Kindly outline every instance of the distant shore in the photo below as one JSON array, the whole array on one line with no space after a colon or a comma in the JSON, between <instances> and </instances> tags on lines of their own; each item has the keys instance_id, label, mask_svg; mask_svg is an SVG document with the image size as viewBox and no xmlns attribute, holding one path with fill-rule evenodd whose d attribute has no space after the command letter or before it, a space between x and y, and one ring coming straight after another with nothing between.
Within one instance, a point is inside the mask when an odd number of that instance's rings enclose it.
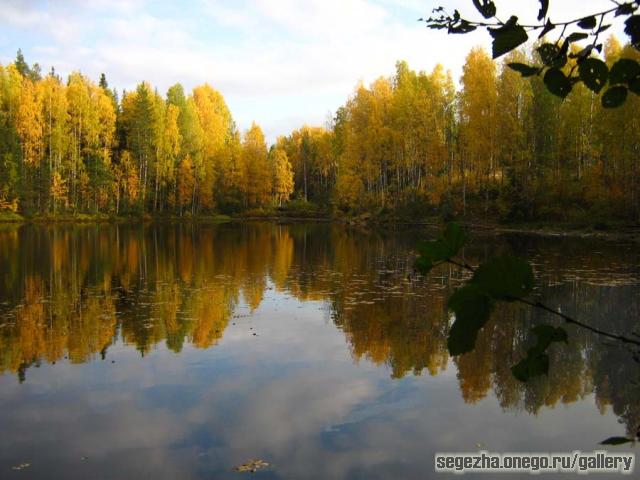
<instances>
[{"instance_id":1,"label":"distant shore","mask_svg":"<svg viewBox=\"0 0 640 480\"><path fill-rule=\"evenodd\" d=\"M24 217L16 213L1 212L0 217L0 224L47 224L166 223L189 223L212 224L251 222L273 222L281 224L294 223L334 223L354 227L370 228L421 227L439 227L446 222L438 217L427 218L410 221L406 219L389 217L382 219L367 214L356 216L337 215L326 212L314 212L310 215L298 212L287 212L281 215L271 213L257 214L253 213L231 216L221 214L186 216L168 215L145 215L141 216L129 215L119 216L99 214L70 214ZM483 219L455 219L477 234L521 234L553 237L594 238L608 240L622 240L640 243L640 223L617 221L593 223L586 221L560 222L547 222L539 221L512 223L503 223L487 221Z\"/></svg>"}]
</instances>

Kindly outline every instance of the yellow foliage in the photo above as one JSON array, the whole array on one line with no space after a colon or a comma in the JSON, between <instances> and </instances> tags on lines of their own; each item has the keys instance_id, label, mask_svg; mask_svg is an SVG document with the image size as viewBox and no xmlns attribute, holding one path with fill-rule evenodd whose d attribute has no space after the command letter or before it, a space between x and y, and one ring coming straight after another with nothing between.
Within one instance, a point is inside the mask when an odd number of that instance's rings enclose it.
<instances>
[{"instance_id":1,"label":"yellow foliage","mask_svg":"<svg viewBox=\"0 0 640 480\"><path fill-rule=\"evenodd\" d=\"M283 201L287 201L293 192L294 188L294 177L291 164L284 149L280 148L275 148L272 153L271 159L273 172L273 191L276 202L281 205Z\"/></svg>"},{"instance_id":2,"label":"yellow foliage","mask_svg":"<svg viewBox=\"0 0 640 480\"><path fill-rule=\"evenodd\" d=\"M18 110L16 120L16 127L17 131L20 136L24 162L29 165L33 166L37 166L42 159L44 145L43 144L43 123L42 112L40 106L39 92L35 85L30 80L24 80L20 97Z\"/></svg>"},{"instance_id":3,"label":"yellow foliage","mask_svg":"<svg viewBox=\"0 0 640 480\"><path fill-rule=\"evenodd\" d=\"M135 203L138 198L140 185L139 184L138 169L130 152L126 150L121 154L121 169L120 173L125 195L130 204Z\"/></svg>"},{"instance_id":4,"label":"yellow foliage","mask_svg":"<svg viewBox=\"0 0 640 480\"><path fill-rule=\"evenodd\" d=\"M52 177L51 186L51 195L54 200L54 205L60 203L67 207L68 205L67 197L68 189L65 181L62 177L59 172L55 171Z\"/></svg>"},{"instance_id":5,"label":"yellow foliage","mask_svg":"<svg viewBox=\"0 0 640 480\"><path fill-rule=\"evenodd\" d=\"M257 124L253 122L252 126L245 134L242 144L241 165L241 187L247 204L251 206L260 205L267 203L270 197L272 188L272 178L269 174L270 170L268 160L267 148L263 132Z\"/></svg>"},{"instance_id":6,"label":"yellow foliage","mask_svg":"<svg viewBox=\"0 0 640 480\"><path fill-rule=\"evenodd\" d=\"M5 196L0 194L0 211L9 211L15 213L17 213L19 204L17 198L14 198L10 200L6 199L6 197Z\"/></svg>"},{"instance_id":7,"label":"yellow foliage","mask_svg":"<svg viewBox=\"0 0 640 480\"><path fill-rule=\"evenodd\" d=\"M186 155L180 163L178 174L177 203L180 207L185 207L191 203L192 199L194 184L194 177L193 166L190 155Z\"/></svg>"}]
</instances>

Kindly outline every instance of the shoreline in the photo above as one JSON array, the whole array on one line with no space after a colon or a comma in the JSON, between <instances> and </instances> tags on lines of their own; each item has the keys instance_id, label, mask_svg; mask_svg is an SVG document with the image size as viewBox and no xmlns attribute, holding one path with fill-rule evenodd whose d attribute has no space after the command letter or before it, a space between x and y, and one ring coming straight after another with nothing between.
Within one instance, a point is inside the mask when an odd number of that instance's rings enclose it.
<instances>
[{"instance_id":1,"label":"shoreline","mask_svg":"<svg viewBox=\"0 0 640 480\"><path fill-rule=\"evenodd\" d=\"M429 227L438 228L447 223L437 217L414 221L400 220L380 220L368 215L353 218L329 215L316 215L312 216L294 215L239 216L215 215L206 215L190 217L166 216L146 216L142 217L128 216L117 217L88 215L26 218L16 214L6 217L0 215L0 225L24 225L29 224L38 225L75 224L79 225L98 224L140 224L159 223L210 224L268 222L283 224L318 223L326 224L331 223L340 224L349 227L376 227L382 229L401 227L406 228L422 228ZM600 229L595 226L563 222L540 222L504 224L483 221L479 219L458 219L459 223L477 234L513 234L532 235L553 238L589 238L612 241L626 240L640 243L640 223L618 222Z\"/></svg>"}]
</instances>

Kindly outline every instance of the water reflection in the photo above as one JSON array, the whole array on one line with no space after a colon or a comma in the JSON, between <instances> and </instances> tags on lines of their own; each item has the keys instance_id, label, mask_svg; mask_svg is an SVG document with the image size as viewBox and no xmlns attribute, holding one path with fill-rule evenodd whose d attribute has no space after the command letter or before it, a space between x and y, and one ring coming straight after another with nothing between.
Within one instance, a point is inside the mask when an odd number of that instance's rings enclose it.
<instances>
[{"instance_id":1,"label":"water reflection","mask_svg":"<svg viewBox=\"0 0 640 480\"><path fill-rule=\"evenodd\" d=\"M60 362L83 363L106 357L113 346L125 345L144 356L161 347L177 353L187 346L205 350L216 346L231 323L256 313L268 292L305 302L319 302L330 320L343 333L354 361L390 367L392 378L426 374L437 377L453 364L462 398L471 405L493 394L503 409L533 413L558 404L570 404L593 394L598 408L604 413L609 406L631 434L640 424L639 368L625 349L603 342L587 332L571 329L569 346L551 349L551 376L523 384L513 378L509 368L525 354L531 326L542 321L554 321L543 313L516 305L503 305L480 334L476 351L452 360L445 349L449 321L445 299L464 278L463 273L443 266L425 279L412 275L413 247L419 233L367 234L334 226L256 224L213 226L163 225L158 226L8 227L0 231L0 372L16 374L21 382L28 379L31 367ZM640 316L639 251L635 247L578 240L547 240L513 236L501 238L477 238L464 254L474 264L490 256L514 250L527 256L535 265L538 280L537 296L592 325L627 334L637 329ZM309 403L317 383L310 384L299 378L300 392L285 391L288 397L299 395L299 402ZM282 403L277 385L270 384L260 393L277 405ZM312 398L324 398L325 409L332 409L329 400L317 392ZM342 403L353 404L355 399L345 398ZM358 397L358 387L350 394Z\"/></svg>"}]
</instances>

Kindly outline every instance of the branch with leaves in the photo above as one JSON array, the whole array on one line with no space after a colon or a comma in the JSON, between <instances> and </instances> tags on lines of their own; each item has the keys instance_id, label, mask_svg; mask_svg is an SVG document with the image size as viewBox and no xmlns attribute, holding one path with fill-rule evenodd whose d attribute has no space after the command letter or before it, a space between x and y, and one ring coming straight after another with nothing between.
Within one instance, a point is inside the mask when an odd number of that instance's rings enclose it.
<instances>
[{"instance_id":1,"label":"branch with leaves","mask_svg":"<svg viewBox=\"0 0 640 480\"><path fill-rule=\"evenodd\" d=\"M512 256L502 256L494 258L476 268L457 258L459 253L467 242L468 236L461 226L450 222L436 240L421 242L418 247L419 255L415 263L415 269L425 276L436 266L445 263L452 264L473 274L466 284L454 292L448 303L448 307L455 315L455 320L449 331L447 345L450 355L457 356L474 350L478 333L488 321L497 302L519 302L558 316L566 322L604 337L640 348L640 341L636 339L598 329L551 308L539 301L534 302L525 298L531 293L534 283L534 276L532 266L523 259ZM549 374L550 360L546 350L555 343L568 343L568 333L564 328L546 324L535 325L530 331L536 335L536 343L527 350L527 355L510 369L517 380L525 382L534 377ZM600 444L614 446L636 442L635 438L614 436L603 440ZM640 440L640 426L636 436Z\"/></svg>"},{"instance_id":2,"label":"branch with leaves","mask_svg":"<svg viewBox=\"0 0 640 480\"><path fill-rule=\"evenodd\" d=\"M531 292L534 284L534 276L532 266L523 259L513 256L502 256L494 258L476 268L457 258L460 251L466 243L468 238L464 230L457 223L449 223L436 240L423 242L418 247L420 256L416 260L415 267L421 274L426 275L436 266L443 263L448 263L469 271L473 274L470 280L450 297L447 308L455 314L455 320L449 332L447 344L449 353L454 357L474 350L477 336L479 332L489 320L497 302L519 302L545 311L561 318L564 322L590 331L598 335L640 348L640 340L609 332L591 326L558 311L538 301L532 301L526 298ZM527 351L527 356L511 369L514 376L519 380L525 382L533 377L546 374L549 370L549 358L546 351L553 343L568 342L568 334L564 328L543 324L533 327L532 332L537 336L537 343Z\"/></svg>"},{"instance_id":3,"label":"branch with leaves","mask_svg":"<svg viewBox=\"0 0 640 480\"><path fill-rule=\"evenodd\" d=\"M449 34L467 34L479 28L486 28L492 38L492 51L494 60L517 48L529 40L531 33L544 40L550 32L560 28L561 33L555 42L545 42L536 49L542 65L530 65L522 63L508 63L508 67L518 72L525 78L541 74L548 90L553 94L564 99L569 95L575 85L581 82L594 93L600 93L606 85L610 85L601 97L602 105L606 108L616 108L626 101L629 91L640 96L640 66L636 60L620 59L609 68L605 62L594 56L595 52L602 53L603 46L599 36L613 26L612 21L619 17L626 17L624 30L634 48L640 50L640 16L636 13L640 7L640 0L622 2L612 0L614 7L583 17L563 22L554 22L548 17L549 0L539 0L540 6L536 22L522 24L516 15L511 15L507 21L500 21L495 3L491 0L471 0L474 6L485 20L475 21L462 17L458 9L449 14L442 6L435 8L429 18L422 19L430 29L446 29ZM567 73L565 67L570 59L576 60ZM572 44L581 46L572 52Z\"/></svg>"}]
</instances>

